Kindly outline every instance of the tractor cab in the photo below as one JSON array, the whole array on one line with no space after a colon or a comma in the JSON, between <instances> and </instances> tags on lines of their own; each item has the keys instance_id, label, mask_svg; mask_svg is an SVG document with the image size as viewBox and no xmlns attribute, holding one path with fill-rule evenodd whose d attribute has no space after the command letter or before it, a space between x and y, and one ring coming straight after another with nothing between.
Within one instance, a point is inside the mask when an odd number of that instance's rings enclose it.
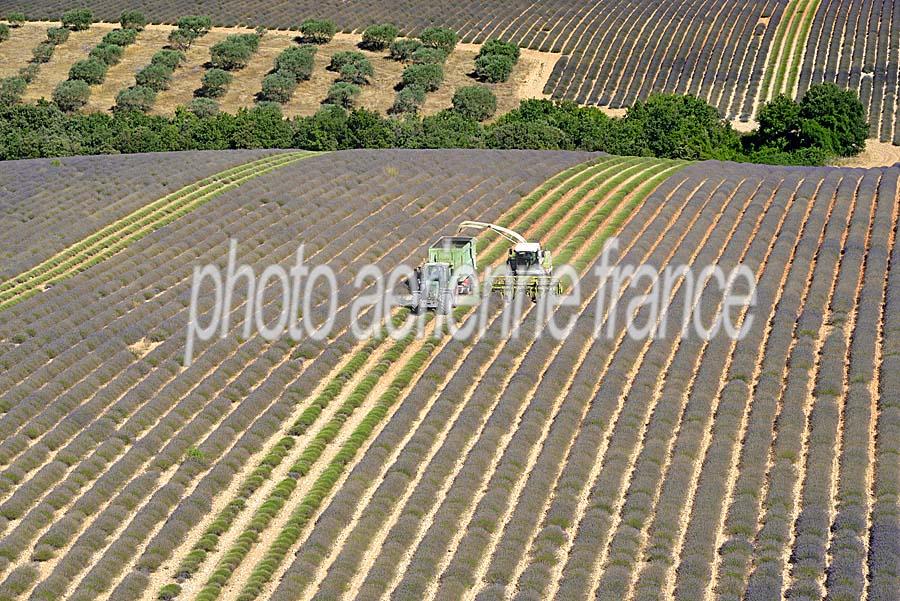
<instances>
[{"instance_id":1,"label":"tractor cab","mask_svg":"<svg viewBox=\"0 0 900 601\"><path fill-rule=\"evenodd\" d=\"M527 243L519 243L509 250L507 264L512 275L515 276L543 276L552 274L552 259L550 253L542 250L540 243Z\"/></svg>"}]
</instances>

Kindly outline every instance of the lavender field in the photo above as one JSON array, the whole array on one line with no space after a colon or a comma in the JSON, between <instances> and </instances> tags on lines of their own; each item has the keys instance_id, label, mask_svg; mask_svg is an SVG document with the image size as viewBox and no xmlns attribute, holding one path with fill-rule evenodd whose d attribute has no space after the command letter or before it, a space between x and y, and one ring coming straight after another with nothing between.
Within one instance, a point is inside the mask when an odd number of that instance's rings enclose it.
<instances>
[{"instance_id":1,"label":"lavender field","mask_svg":"<svg viewBox=\"0 0 900 601\"><path fill-rule=\"evenodd\" d=\"M900 586L900 383L890 384L900 371L900 249L896 244L900 166L885 169L785 168L549 151L367 150L335 152L212 152L14 162L0 165L0 202L4 223L0 273L0 599L476 600L601 599L895 599ZM508 330L505 299L492 295L482 307L453 310L462 325L485 318L485 331L466 339L449 336L432 313L423 318L428 337L379 335L359 341L352 331L352 304L372 286L353 286L363 265L419 264L427 246L466 219L492 221L539 241L582 276L578 301L554 308L554 319L574 323L567 337L540 336L547 318L530 302ZM252 295L238 285L226 334L197 344L191 366L183 365L194 268L226 262L232 238L241 261L260 273L268 264L290 264L302 242L307 263L331 266L337 277L335 328L326 339L276 340L241 332ZM607 304L594 271L613 237L620 243L615 265L747 267L756 279L756 304L729 313L748 328L741 339L668 329L659 336L631 337L625 325L661 319L640 298L656 290L649 278L634 278ZM683 276L663 293L673 316L691 309L707 320L723 310L721 294L708 282L692 294ZM477 236L480 269L504 261L509 243L490 233ZM317 290L303 319L324 321L329 298ZM198 312L206 317L215 312L212 294L201 294ZM281 294L267 288L256 298L274 310ZM408 312L400 308L379 320L401 320Z\"/></svg>"}]
</instances>

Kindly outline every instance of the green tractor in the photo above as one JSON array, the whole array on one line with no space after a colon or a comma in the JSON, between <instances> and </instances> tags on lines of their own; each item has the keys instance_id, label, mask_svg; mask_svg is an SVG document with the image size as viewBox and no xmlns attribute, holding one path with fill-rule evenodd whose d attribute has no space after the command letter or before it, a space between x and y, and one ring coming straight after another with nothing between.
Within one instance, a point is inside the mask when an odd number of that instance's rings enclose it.
<instances>
[{"instance_id":1,"label":"green tractor","mask_svg":"<svg viewBox=\"0 0 900 601\"><path fill-rule=\"evenodd\" d=\"M416 269L413 280L409 282L411 296L407 298L406 304L418 311L434 310L440 314L449 314L453 307L458 306L460 298L476 294L476 280L477 266L475 238L464 236L446 236L441 238L428 249L428 261Z\"/></svg>"}]
</instances>

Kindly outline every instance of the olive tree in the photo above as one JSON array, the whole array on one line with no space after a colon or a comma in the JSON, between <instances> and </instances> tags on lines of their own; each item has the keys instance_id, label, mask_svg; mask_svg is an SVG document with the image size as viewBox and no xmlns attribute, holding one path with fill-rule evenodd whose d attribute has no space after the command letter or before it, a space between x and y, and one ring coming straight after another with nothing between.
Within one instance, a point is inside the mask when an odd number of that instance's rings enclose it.
<instances>
[{"instance_id":1,"label":"olive tree","mask_svg":"<svg viewBox=\"0 0 900 601\"><path fill-rule=\"evenodd\" d=\"M497 100L495 95L488 87L479 85L459 88L454 94L452 100L453 110L465 117L478 121L482 121L493 116L497 108Z\"/></svg>"},{"instance_id":2,"label":"olive tree","mask_svg":"<svg viewBox=\"0 0 900 601\"><path fill-rule=\"evenodd\" d=\"M337 31L337 27L333 22L329 20L307 19L301 24L300 29L304 40L317 44L323 44L329 42L333 38Z\"/></svg>"},{"instance_id":3,"label":"olive tree","mask_svg":"<svg viewBox=\"0 0 900 601\"><path fill-rule=\"evenodd\" d=\"M79 80L67 80L59 83L56 87L53 92L52 98L55 104L62 110L68 112L77 110L86 104L90 95L90 90L89 86L85 81Z\"/></svg>"},{"instance_id":4,"label":"olive tree","mask_svg":"<svg viewBox=\"0 0 900 601\"><path fill-rule=\"evenodd\" d=\"M380 24L370 26L364 30L360 46L365 49L372 50L383 50L391 44L399 34L399 30L394 24Z\"/></svg>"},{"instance_id":5,"label":"olive tree","mask_svg":"<svg viewBox=\"0 0 900 601\"><path fill-rule=\"evenodd\" d=\"M64 13L61 20L64 27L74 31L88 30L93 22L93 13L88 9L82 8L80 9L74 9Z\"/></svg>"}]
</instances>

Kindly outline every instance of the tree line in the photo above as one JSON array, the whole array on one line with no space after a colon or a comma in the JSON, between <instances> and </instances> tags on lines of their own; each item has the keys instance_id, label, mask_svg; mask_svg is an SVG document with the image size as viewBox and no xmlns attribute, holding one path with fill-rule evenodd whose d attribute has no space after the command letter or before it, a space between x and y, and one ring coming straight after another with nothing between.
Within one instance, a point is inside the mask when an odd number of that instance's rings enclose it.
<instances>
[{"instance_id":1,"label":"tree line","mask_svg":"<svg viewBox=\"0 0 900 601\"><path fill-rule=\"evenodd\" d=\"M581 107L570 101L524 100L519 107L486 124L479 120L488 118L496 101L481 90L460 89L454 98L452 108L430 116L411 114L387 117L363 108L352 109L326 104L313 116L285 118L276 103L266 103L234 113L198 114L182 107L172 116L157 116L129 110L93 114L65 113L52 103L16 104L0 108L0 160L77 155L238 148L294 148L312 150L336 150L360 148L468 148L573 150L602 151L614 154L692 160L708 159L790 165L821 165L836 157L853 156L864 150L869 131L864 108L856 94L829 83L812 87L799 102L782 95L763 105L758 114L759 127L747 134L738 133L709 103L690 95L656 94L631 106L623 118L611 118L596 107Z\"/></svg>"}]
</instances>

